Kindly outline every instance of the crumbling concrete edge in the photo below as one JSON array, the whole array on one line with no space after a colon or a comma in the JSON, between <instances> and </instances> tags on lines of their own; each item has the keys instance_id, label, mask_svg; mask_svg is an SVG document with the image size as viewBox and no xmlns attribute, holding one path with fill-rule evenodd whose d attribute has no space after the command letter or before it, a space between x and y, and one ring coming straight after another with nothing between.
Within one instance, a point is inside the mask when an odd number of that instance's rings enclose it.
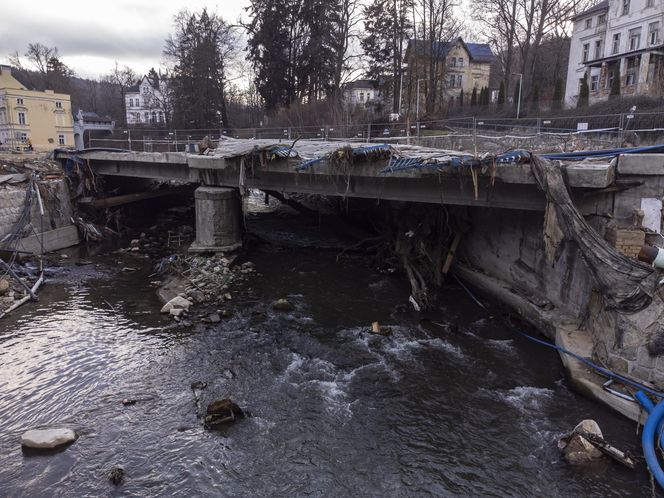
<instances>
[{"instance_id":1,"label":"crumbling concrete edge","mask_svg":"<svg viewBox=\"0 0 664 498\"><path fill-rule=\"evenodd\" d=\"M462 280L508 306L527 322L533 326L557 345L584 358L592 360L592 338L590 332L581 328L578 320L559 309L553 311L541 309L515 292L505 283L486 274L466 266L456 265L454 271ZM644 424L647 416L636 402L631 402L609 393L602 387L606 379L579 360L560 352L559 354L570 386L576 392L588 398L603 404L632 420Z\"/></svg>"}]
</instances>

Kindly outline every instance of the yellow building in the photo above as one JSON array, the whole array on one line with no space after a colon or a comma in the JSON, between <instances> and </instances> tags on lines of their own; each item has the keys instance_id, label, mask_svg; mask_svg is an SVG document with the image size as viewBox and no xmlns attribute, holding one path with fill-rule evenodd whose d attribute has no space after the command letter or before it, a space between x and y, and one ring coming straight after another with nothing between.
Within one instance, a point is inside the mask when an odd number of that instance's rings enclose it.
<instances>
[{"instance_id":1,"label":"yellow building","mask_svg":"<svg viewBox=\"0 0 664 498\"><path fill-rule=\"evenodd\" d=\"M35 150L50 150L57 147L74 146L73 122L70 95L56 93L51 90L41 91L33 91L25 88L13 77L9 66L0 65L0 148L8 148L24 150L31 144Z\"/></svg>"},{"instance_id":2,"label":"yellow building","mask_svg":"<svg viewBox=\"0 0 664 498\"><path fill-rule=\"evenodd\" d=\"M489 88L491 67L494 57L489 45L482 43L467 43L460 37L449 42L411 39L408 43L405 58L412 81L428 82L428 74L433 62L436 86L436 101L439 107L451 107L461 104L460 100L463 89L464 104L470 103L471 96L474 88L479 93L482 88ZM424 101L424 89L420 95L421 105Z\"/></svg>"}]
</instances>

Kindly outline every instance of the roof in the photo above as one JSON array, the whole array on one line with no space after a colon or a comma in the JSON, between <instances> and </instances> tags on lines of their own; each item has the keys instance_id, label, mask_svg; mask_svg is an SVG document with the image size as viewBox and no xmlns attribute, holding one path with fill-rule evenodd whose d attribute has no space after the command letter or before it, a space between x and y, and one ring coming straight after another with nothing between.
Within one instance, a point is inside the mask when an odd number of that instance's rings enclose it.
<instances>
[{"instance_id":1,"label":"roof","mask_svg":"<svg viewBox=\"0 0 664 498\"><path fill-rule=\"evenodd\" d=\"M609 6L609 0L602 0L602 1L580 13L574 16L571 20L576 20L585 16L603 11L608 10Z\"/></svg>"},{"instance_id":2,"label":"roof","mask_svg":"<svg viewBox=\"0 0 664 498\"><path fill-rule=\"evenodd\" d=\"M147 81L153 89L158 91L160 89L159 88L155 86L153 82L145 75L136 84L131 86L132 87L127 88L126 93L140 93L140 87L145 79Z\"/></svg>"},{"instance_id":3,"label":"roof","mask_svg":"<svg viewBox=\"0 0 664 498\"><path fill-rule=\"evenodd\" d=\"M366 88L375 89L379 83L375 80L363 79L359 79L348 83L344 85L344 90L350 90L360 88Z\"/></svg>"},{"instance_id":4,"label":"roof","mask_svg":"<svg viewBox=\"0 0 664 498\"><path fill-rule=\"evenodd\" d=\"M437 41L433 41L433 51L436 56L442 58L446 57L448 53L457 43L461 43L467 51L472 62L484 62L489 63L493 61L494 56L489 45L484 43L467 43L460 37L452 41L447 42ZM410 39L408 42L407 55L414 50L419 56L427 56L432 49L431 44L429 40Z\"/></svg>"}]
</instances>

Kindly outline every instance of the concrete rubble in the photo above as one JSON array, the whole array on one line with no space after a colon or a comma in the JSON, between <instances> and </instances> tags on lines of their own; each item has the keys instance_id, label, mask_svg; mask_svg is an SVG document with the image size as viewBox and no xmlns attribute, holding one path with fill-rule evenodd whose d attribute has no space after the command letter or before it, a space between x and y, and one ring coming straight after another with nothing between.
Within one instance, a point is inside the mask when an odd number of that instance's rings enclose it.
<instances>
[{"instance_id":1,"label":"concrete rubble","mask_svg":"<svg viewBox=\"0 0 664 498\"><path fill-rule=\"evenodd\" d=\"M24 433L21 437L21 442L22 446L35 449L53 449L73 442L77 439L77 435L73 430L64 428L56 428L52 429L46 429L30 430Z\"/></svg>"}]
</instances>

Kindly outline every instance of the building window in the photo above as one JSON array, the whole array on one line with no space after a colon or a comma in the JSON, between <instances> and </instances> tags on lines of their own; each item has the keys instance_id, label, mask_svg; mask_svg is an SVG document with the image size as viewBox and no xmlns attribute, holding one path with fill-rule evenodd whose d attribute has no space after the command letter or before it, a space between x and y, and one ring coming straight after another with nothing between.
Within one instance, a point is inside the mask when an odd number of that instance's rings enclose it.
<instances>
[{"instance_id":1,"label":"building window","mask_svg":"<svg viewBox=\"0 0 664 498\"><path fill-rule=\"evenodd\" d=\"M456 79L456 75L450 75L449 85L452 89L453 88L455 87Z\"/></svg>"},{"instance_id":2,"label":"building window","mask_svg":"<svg viewBox=\"0 0 664 498\"><path fill-rule=\"evenodd\" d=\"M19 134L19 139L21 143L26 143L28 139L28 137L27 133L23 132Z\"/></svg>"},{"instance_id":3,"label":"building window","mask_svg":"<svg viewBox=\"0 0 664 498\"><path fill-rule=\"evenodd\" d=\"M634 85L636 81L635 74L633 71L631 71L626 74L626 85L628 86L632 86Z\"/></svg>"},{"instance_id":4,"label":"building window","mask_svg":"<svg viewBox=\"0 0 664 498\"><path fill-rule=\"evenodd\" d=\"M58 144L61 145L65 145L65 135L63 134L59 134L58 137Z\"/></svg>"},{"instance_id":5,"label":"building window","mask_svg":"<svg viewBox=\"0 0 664 498\"><path fill-rule=\"evenodd\" d=\"M601 58L602 52L602 40L597 40L595 43L595 47L594 58L597 59Z\"/></svg>"},{"instance_id":6,"label":"building window","mask_svg":"<svg viewBox=\"0 0 664 498\"><path fill-rule=\"evenodd\" d=\"M639 49L640 45L641 31L641 27L629 30L629 50L632 51Z\"/></svg>"},{"instance_id":7,"label":"building window","mask_svg":"<svg viewBox=\"0 0 664 498\"><path fill-rule=\"evenodd\" d=\"M620 33L617 33L613 35L612 52L612 54L616 54L619 52L621 35Z\"/></svg>"},{"instance_id":8,"label":"building window","mask_svg":"<svg viewBox=\"0 0 664 498\"><path fill-rule=\"evenodd\" d=\"M135 99L131 98L129 100L129 106L132 107L134 106L134 100Z\"/></svg>"},{"instance_id":9,"label":"building window","mask_svg":"<svg viewBox=\"0 0 664 498\"><path fill-rule=\"evenodd\" d=\"M590 18L585 21L585 28L588 29L592 28L592 18Z\"/></svg>"},{"instance_id":10,"label":"building window","mask_svg":"<svg viewBox=\"0 0 664 498\"><path fill-rule=\"evenodd\" d=\"M589 53L589 49L590 45L588 44L584 44L583 47L582 63L583 61L584 63L588 61Z\"/></svg>"},{"instance_id":11,"label":"building window","mask_svg":"<svg viewBox=\"0 0 664 498\"><path fill-rule=\"evenodd\" d=\"M630 10L630 6L631 0L623 0L623 8L622 15L628 15Z\"/></svg>"},{"instance_id":12,"label":"building window","mask_svg":"<svg viewBox=\"0 0 664 498\"><path fill-rule=\"evenodd\" d=\"M364 100L364 92L360 92L359 95L359 99L362 103Z\"/></svg>"},{"instance_id":13,"label":"building window","mask_svg":"<svg viewBox=\"0 0 664 498\"><path fill-rule=\"evenodd\" d=\"M58 101L56 101L55 104L56 109L62 109L62 102Z\"/></svg>"},{"instance_id":14,"label":"building window","mask_svg":"<svg viewBox=\"0 0 664 498\"><path fill-rule=\"evenodd\" d=\"M135 105L136 107L140 107L140 99L136 98L138 99L135 99Z\"/></svg>"},{"instance_id":15,"label":"building window","mask_svg":"<svg viewBox=\"0 0 664 498\"><path fill-rule=\"evenodd\" d=\"M18 112L18 121L19 125L26 125L26 113L24 112Z\"/></svg>"},{"instance_id":16,"label":"building window","mask_svg":"<svg viewBox=\"0 0 664 498\"><path fill-rule=\"evenodd\" d=\"M604 14L602 14L598 16L598 25L602 25L606 23L606 15Z\"/></svg>"},{"instance_id":17,"label":"building window","mask_svg":"<svg viewBox=\"0 0 664 498\"><path fill-rule=\"evenodd\" d=\"M649 45L654 46L652 45L657 45L659 42L659 29L660 23L658 22L654 22L649 24L649 36L648 34Z\"/></svg>"},{"instance_id":18,"label":"building window","mask_svg":"<svg viewBox=\"0 0 664 498\"><path fill-rule=\"evenodd\" d=\"M144 119L147 124L149 121L149 114L150 113L146 112L144 114Z\"/></svg>"},{"instance_id":19,"label":"building window","mask_svg":"<svg viewBox=\"0 0 664 498\"><path fill-rule=\"evenodd\" d=\"M452 67L456 67L457 60L456 57L452 57L450 62L450 66Z\"/></svg>"},{"instance_id":20,"label":"building window","mask_svg":"<svg viewBox=\"0 0 664 498\"><path fill-rule=\"evenodd\" d=\"M654 0L647 0L646 6L647 8L649 7L653 7L654 5Z\"/></svg>"},{"instance_id":21,"label":"building window","mask_svg":"<svg viewBox=\"0 0 664 498\"><path fill-rule=\"evenodd\" d=\"M594 92L598 91L599 87L599 76L597 75L592 75L590 81L590 90Z\"/></svg>"},{"instance_id":22,"label":"building window","mask_svg":"<svg viewBox=\"0 0 664 498\"><path fill-rule=\"evenodd\" d=\"M18 98L16 99L17 105L24 105L24 99L22 98Z\"/></svg>"},{"instance_id":23,"label":"building window","mask_svg":"<svg viewBox=\"0 0 664 498\"><path fill-rule=\"evenodd\" d=\"M459 57L457 61L458 67L464 67L464 61L463 57Z\"/></svg>"},{"instance_id":24,"label":"building window","mask_svg":"<svg viewBox=\"0 0 664 498\"><path fill-rule=\"evenodd\" d=\"M457 78L457 86L460 88L462 88L462 75L458 75Z\"/></svg>"}]
</instances>

